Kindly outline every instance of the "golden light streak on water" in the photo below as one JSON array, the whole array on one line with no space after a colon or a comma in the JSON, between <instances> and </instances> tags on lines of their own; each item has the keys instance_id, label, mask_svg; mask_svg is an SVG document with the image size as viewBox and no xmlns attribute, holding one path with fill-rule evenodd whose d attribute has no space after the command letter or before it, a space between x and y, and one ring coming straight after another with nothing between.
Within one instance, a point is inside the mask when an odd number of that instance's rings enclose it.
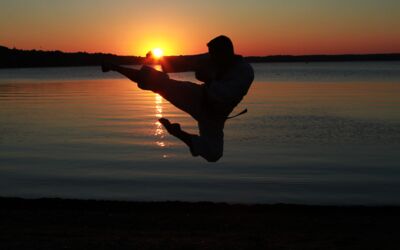
<instances>
[{"instance_id":1,"label":"golden light streak on water","mask_svg":"<svg viewBox=\"0 0 400 250\"><path fill-rule=\"evenodd\" d=\"M158 119L162 117L163 107L162 108L163 101L162 97L160 95L156 94L155 95L155 107L156 113L155 111L155 116L157 119L157 122L155 122L155 126L156 126L154 134L156 137L156 144L160 147L165 147L166 145L164 140L165 134L165 132L162 125L158 120ZM168 155L163 155L164 158L168 157L166 156Z\"/></svg>"}]
</instances>

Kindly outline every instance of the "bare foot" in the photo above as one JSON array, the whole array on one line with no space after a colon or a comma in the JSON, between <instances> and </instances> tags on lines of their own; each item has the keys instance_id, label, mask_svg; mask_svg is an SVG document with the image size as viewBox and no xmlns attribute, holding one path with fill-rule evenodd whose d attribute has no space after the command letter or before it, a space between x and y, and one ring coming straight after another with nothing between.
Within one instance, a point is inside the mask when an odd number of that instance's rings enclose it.
<instances>
[{"instance_id":1,"label":"bare foot","mask_svg":"<svg viewBox=\"0 0 400 250\"><path fill-rule=\"evenodd\" d=\"M159 121L166 129L171 135L178 136L182 132L181 127L179 123L171 123L168 119L164 118L160 118Z\"/></svg>"},{"instance_id":2,"label":"bare foot","mask_svg":"<svg viewBox=\"0 0 400 250\"><path fill-rule=\"evenodd\" d=\"M164 118L160 118L159 121L166 129L168 132L170 134L178 138L184 142L189 148L190 151L193 156L197 156L199 155L195 153L193 149L192 136L194 135L191 135L188 133L182 130L180 124L178 123L171 123L168 119Z\"/></svg>"}]
</instances>

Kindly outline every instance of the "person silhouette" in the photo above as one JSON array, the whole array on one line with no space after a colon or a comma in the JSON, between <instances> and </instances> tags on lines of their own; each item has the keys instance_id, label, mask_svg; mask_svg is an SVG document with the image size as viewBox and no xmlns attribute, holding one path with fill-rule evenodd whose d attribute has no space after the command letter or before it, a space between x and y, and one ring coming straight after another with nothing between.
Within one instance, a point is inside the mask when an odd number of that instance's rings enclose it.
<instances>
[{"instance_id":1,"label":"person silhouette","mask_svg":"<svg viewBox=\"0 0 400 250\"><path fill-rule=\"evenodd\" d=\"M247 93L254 79L254 72L250 64L244 61L243 57L234 53L233 42L226 36L222 35L212 39L208 44L208 53L199 55L182 57L161 60L162 72L145 65L139 70L123 67L110 63L102 63L102 72L114 71L118 72L137 83L139 88L157 93L179 109L191 115L198 123L199 135L191 134L183 130L179 123L171 123L166 117L158 120L169 133L185 143L193 156L200 156L210 162L216 162L223 156L224 136L223 130L226 120L230 118L229 115ZM196 78L204 84L199 84L187 81L180 81L169 78L168 73L185 71L195 71Z\"/></svg>"}]
</instances>

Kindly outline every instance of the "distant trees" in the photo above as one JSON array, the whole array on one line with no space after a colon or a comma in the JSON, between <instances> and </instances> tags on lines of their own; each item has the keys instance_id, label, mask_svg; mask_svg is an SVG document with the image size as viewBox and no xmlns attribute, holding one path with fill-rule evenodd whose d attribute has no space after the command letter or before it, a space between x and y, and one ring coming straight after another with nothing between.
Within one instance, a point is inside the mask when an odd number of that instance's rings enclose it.
<instances>
[{"instance_id":1,"label":"distant trees","mask_svg":"<svg viewBox=\"0 0 400 250\"><path fill-rule=\"evenodd\" d=\"M81 66L100 65L102 61L107 61L123 65L138 64L142 64L145 58L132 56L119 56L111 54L95 53L93 54L84 52L70 53L66 53L59 51L24 50L12 49L2 46L0 46L0 67L4 68L6 67L10 68L21 67L46 67L69 66Z\"/></svg>"},{"instance_id":2,"label":"distant trees","mask_svg":"<svg viewBox=\"0 0 400 250\"><path fill-rule=\"evenodd\" d=\"M122 65L129 65L149 63L150 53L146 57L128 56L119 56L111 54L79 52L73 53L67 53L59 51L26 50L10 49L0 45L0 68L36 67L49 67L72 66L92 66L101 65L102 61L106 61ZM287 55L269 56L254 56L244 58L248 61L253 63L262 62L318 62L353 61L396 61L400 60L400 54L367 54L365 55L316 55L294 56ZM170 60L177 60L181 63L185 63L186 58L190 58L186 56L165 56ZM150 62L157 63L156 59Z\"/></svg>"}]
</instances>

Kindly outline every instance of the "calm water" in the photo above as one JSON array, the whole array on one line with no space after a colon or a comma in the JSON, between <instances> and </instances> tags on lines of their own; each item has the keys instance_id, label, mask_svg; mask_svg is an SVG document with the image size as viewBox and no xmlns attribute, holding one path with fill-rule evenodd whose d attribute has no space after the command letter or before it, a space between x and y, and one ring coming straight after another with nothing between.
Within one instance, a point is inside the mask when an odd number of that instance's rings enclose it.
<instances>
[{"instance_id":1,"label":"calm water","mask_svg":"<svg viewBox=\"0 0 400 250\"><path fill-rule=\"evenodd\" d=\"M247 202L273 203L282 202L316 204L400 204L400 62L370 62L366 63L254 64L256 79L250 92L236 112L247 106L249 113L229 121L226 126L225 154L220 162L211 165L200 158L192 158L184 145L166 133L157 121L160 116L182 124L185 129L196 133L196 124L186 115L155 94L139 90L133 83L115 74L102 74L97 67L27 69L0 69L0 196L88 198L136 200L166 200ZM192 74L171 74L178 79L193 80Z\"/></svg>"}]
</instances>

